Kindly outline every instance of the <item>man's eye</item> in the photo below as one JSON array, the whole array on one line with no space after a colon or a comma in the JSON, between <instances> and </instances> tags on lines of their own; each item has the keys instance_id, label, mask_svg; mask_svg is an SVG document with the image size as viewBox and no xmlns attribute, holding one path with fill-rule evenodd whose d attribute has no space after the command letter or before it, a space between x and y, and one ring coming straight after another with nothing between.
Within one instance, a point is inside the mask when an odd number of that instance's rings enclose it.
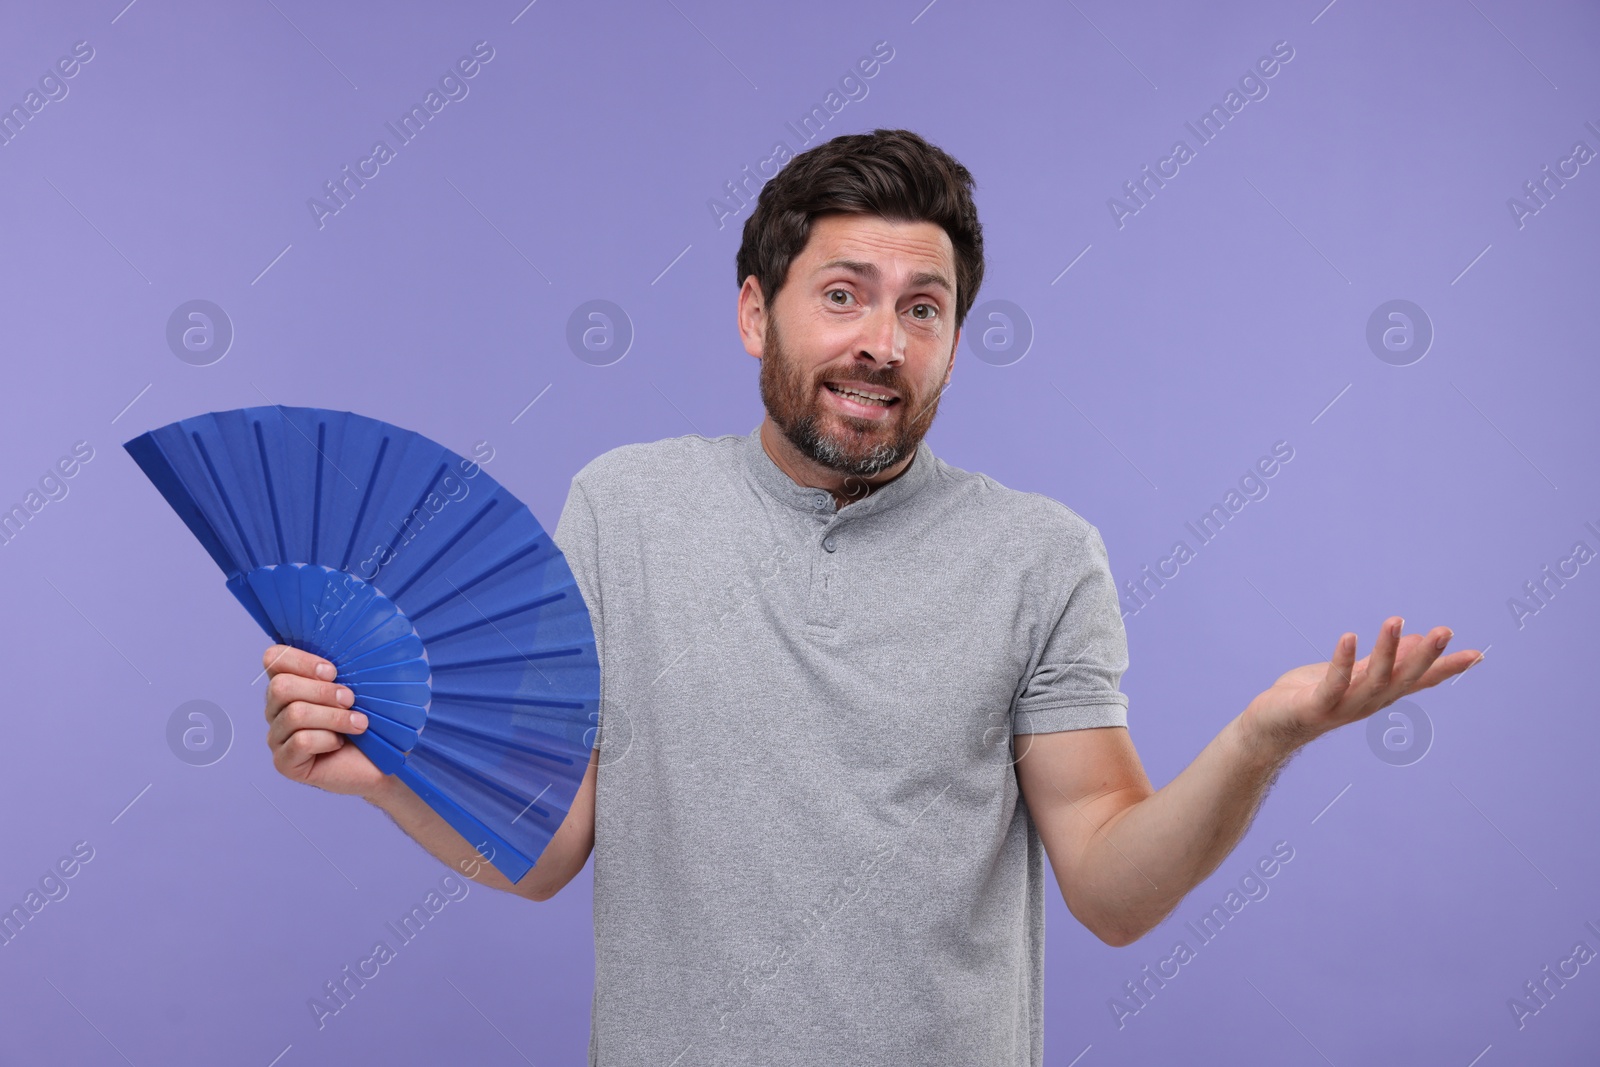
<instances>
[{"instance_id":1,"label":"man's eye","mask_svg":"<svg viewBox=\"0 0 1600 1067\"><path fill-rule=\"evenodd\" d=\"M933 315L923 316L919 317L920 321L929 321L933 316L937 314L938 310L936 306L928 303L919 303L918 305L914 305L913 310L917 308L927 308Z\"/></svg>"},{"instance_id":2,"label":"man's eye","mask_svg":"<svg viewBox=\"0 0 1600 1067\"><path fill-rule=\"evenodd\" d=\"M837 289L830 290L827 295L831 298L835 294L843 294L847 296L851 296L850 291L840 288L835 288Z\"/></svg>"}]
</instances>

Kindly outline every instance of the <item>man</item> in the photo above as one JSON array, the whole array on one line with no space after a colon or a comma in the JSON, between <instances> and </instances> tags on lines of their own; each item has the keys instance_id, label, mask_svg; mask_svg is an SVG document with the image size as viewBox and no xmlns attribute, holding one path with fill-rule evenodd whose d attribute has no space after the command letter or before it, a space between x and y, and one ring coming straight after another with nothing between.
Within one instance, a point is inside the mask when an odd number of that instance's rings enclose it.
<instances>
[{"instance_id":1,"label":"man","mask_svg":"<svg viewBox=\"0 0 1600 1067\"><path fill-rule=\"evenodd\" d=\"M285 776L369 799L444 862L462 866L480 883L545 901L594 857L596 972L590 1052L592 1064L1040 1065L1042 1045L1043 850L1071 913L1109 945L1127 945L1155 927L1236 846L1279 768L1307 741L1462 671L1482 657L1474 650L1443 656L1448 628L1400 637L1401 619L1387 619L1370 654L1357 663L1355 633L1341 635L1331 661L1293 669L1249 704L1173 782L1157 792L1145 776L1126 729L1126 641L1105 549L1097 529L1061 503L943 463L925 443L983 272L982 239L965 167L908 130L838 137L797 157L763 188L738 255L738 330L759 368L765 420L747 435L687 436L609 450L577 473L555 534L591 610L602 667L602 737L570 813L525 881L512 886L398 780L379 775L341 735L355 731L346 689L316 678L316 657L274 646L267 712L274 761Z\"/></svg>"}]
</instances>

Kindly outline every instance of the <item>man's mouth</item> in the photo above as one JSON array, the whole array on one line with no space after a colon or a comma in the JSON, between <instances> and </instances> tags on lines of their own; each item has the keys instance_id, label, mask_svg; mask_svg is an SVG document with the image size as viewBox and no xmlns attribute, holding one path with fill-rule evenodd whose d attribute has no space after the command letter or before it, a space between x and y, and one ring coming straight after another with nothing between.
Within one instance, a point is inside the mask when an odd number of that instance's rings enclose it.
<instances>
[{"instance_id":1,"label":"man's mouth","mask_svg":"<svg viewBox=\"0 0 1600 1067\"><path fill-rule=\"evenodd\" d=\"M899 398L891 393L871 387L848 383L839 383L823 382L830 393L841 399L841 404L845 409L876 415L899 402Z\"/></svg>"}]
</instances>

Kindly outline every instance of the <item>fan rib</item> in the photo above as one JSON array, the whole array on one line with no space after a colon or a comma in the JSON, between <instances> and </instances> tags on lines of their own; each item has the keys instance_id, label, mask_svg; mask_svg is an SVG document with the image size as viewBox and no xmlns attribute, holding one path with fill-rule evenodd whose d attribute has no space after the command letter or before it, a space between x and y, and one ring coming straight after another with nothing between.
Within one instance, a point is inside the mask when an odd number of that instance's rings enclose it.
<instances>
[{"instance_id":1,"label":"fan rib","mask_svg":"<svg viewBox=\"0 0 1600 1067\"><path fill-rule=\"evenodd\" d=\"M357 618L338 639L329 643L329 647L338 649L336 654L341 657L348 655L350 650L358 647L381 631L395 623L397 619L409 625L409 621L397 610L383 615L372 625L364 629L360 628L368 620L365 612L359 614Z\"/></svg>"},{"instance_id":2,"label":"fan rib","mask_svg":"<svg viewBox=\"0 0 1600 1067\"><path fill-rule=\"evenodd\" d=\"M497 499L491 499L487 505L470 519L430 558L410 577L390 594L392 599L398 599L417 581L425 574L451 549L486 515L498 504Z\"/></svg>"},{"instance_id":3,"label":"fan rib","mask_svg":"<svg viewBox=\"0 0 1600 1067\"><path fill-rule=\"evenodd\" d=\"M587 705L583 702L544 700L517 695L500 695L482 694L443 690L436 687L431 690L434 700L476 701L482 703L509 705L514 707L526 706L581 710Z\"/></svg>"},{"instance_id":4,"label":"fan rib","mask_svg":"<svg viewBox=\"0 0 1600 1067\"><path fill-rule=\"evenodd\" d=\"M527 805L521 809L523 814L531 810L536 812L543 818L547 818L554 812L527 802L523 796L508 789L483 773L448 755L436 747L428 747L426 753L428 758L448 766L459 773L473 779L516 803ZM507 747L519 747L510 742L501 740L496 742Z\"/></svg>"},{"instance_id":5,"label":"fan rib","mask_svg":"<svg viewBox=\"0 0 1600 1067\"><path fill-rule=\"evenodd\" d=\"M405 767L407 760L407 753L403 752L373 731L363 731L349 736L349 740L385 774L397 774Z\"/></svg>"},{"instance_id":6,"label":"fan rib","mask_svg":"<svg viewBox=\"0 0 1600 1067\"><path fill-rule=\"evenodd\" d=\"M231 500L223 487L210 456L198 432L194 432L192 436L217 493L220 498L242 544L252 569L259 566L250 543L250 538L246 536Z\"/></svg>"},{"instance_id":7,"label":"fan rib","mask_svg":"<svg viewBox=\"0 0 1600 1067\"><path fill-rule=\"evenodd\" d=\"M386 554L392 557L395 548L401 538L405 534L406 526L421 508L449 465L441 463L424 488L417 501L398 525L396 534L387 547Z\"/></svg>"},{"instance_id":8,"label":"fan rib","mask_svg":"<svg viewBox=\"0 0 1600 1067\"><path fill-rule=\"evenodd\" d=\"M542 547L543 540L542 536L506 558L491 566L479 575L463 585L455 586L455 591L444 596L416 612L407 614L414 622L483 581Z\"/></svg>"},{"instance_id":9,"label":"fan rib","mask_svg":"<svg viewBox=\"0 0 1600 1067\"><path fill-rule=\"evenodd\" d=\"M288 562L288 555L285 545L281 518L275 492L260 420L252 420L253 428L262 470L279 556L278 562Z\"/></svg>"},{"instance_id":10,"label":"fan rib","mask_svg":"<svg viewBox=\"0 0 1600 1067\"><path fill-rule=\"evenodd\" d=\"M374 669L387 670L393 667L392 663L386 662L364 667L355 667L354 665L395 645L411 639L416 636L414 632L399 637L360 654L341 665L341 675L347 671L352 676L361 672Z\"/></svg>"},{"instance_id":11,"label":"fan rib","mask_svg":"<svg viewBox=\"0 0 1600 1067\"><path fill-rule=\"evenodd\" d=\"M352 526L350 538L339 568L341 570L348 570L349 559L363 519L376 484L377 475L391 438L386 434L382 439L363 493L363 498Z\"/></svg>"},{"instance_id":12,"label":"fan rib","mask_svg":"<svg viewBox=\"0 0 1600 1067\"><path fill-rule=\"evenodd\" d=\"M430 719L426 730L436 733L444 732L487 742L498 748L506 748L536 757L547 762L555 763L574 768L578 761L572 757L489 733L437 719ZM429 747L428 753L431 758L445 758L437 747Z\"/></svg>"},{"instance_id":13,"label":"fan rib","mask_svg":"<svg viewBox=\"0 0 1600 1067\"><path fill-rule=\"evenodd\" d=\"M462 624L454 629L431 635L428 640L438 641L457 636L486 624L492 624L513 615L540 607L565 597L566 593L560 592L534 601L528 604L507 609L493 616L483 615L481 619Z\"/></svg>"},{"instance_id":14,"label":"fan rib","mask_svg":"<svg viewBox=\"0 0 1600 1067\"><path fill-rule=\"evenodd\" d=\"M324 465L326 457L324 453L326 429L326 421L318 419L317 457L315 471L315 490L313 500L310 562L320 562L318 555L318 544L320 528Z\"/></svg>"},{"instance_id":15,"label":"fan rib","mask_svg":"<svg viewBox=\"0 0 1600 1067\"><path fill-rule=\"evenodd\" d=\"M352 711L362 712L370 718L368 729L388 743L402 754L407 754L413 750L420 741L421 732L419 728L375 709L370 701L358 700L352 707Z\"/></svg>"},{"instance_id":16,"label":"fan rib","mask_svg":"<svg viewBox=\"0 0 1600 1067\"><path fill-rule=\"evenodd\" d=\"M430 663L430 670L435 674L459 670L469 670L489 666L562 656L581 655L584 650L580 648L565 648L556 650L534 653L485 658L454 663Z\"/></svg>"},{"instance_id":17,"label":"fan rib","mask_svg":"<svg viewBox=\"0 0 1600 1067\"><path fill-rule=\"evenodd\" d=\"M342 645L348 632L358 624L379 594L375 587L363 582L360 587L362 600L359 605L346 604L333 614L343 618L336 618L337 629L330 628L320 643L326 648L333 648ZM376 626L371 627L362 635L369 634L383 623L379 622Z\"/></svg>"},{"instance_id":18,"label":"fan rib","mask_svg":"<svg viewBox=\"0 0 1600 1067\"><path fill-rule=\"evenodd\" d=\"M520 882L534 866L535 860L516 847L447 795L415 767L404 764L394 773L431 806L464 838L470 842L483 837L483 842L475 847L480 854L514 882ZM484 847L489 847L490 851L485 854Z\"/></svg>"},{"instance_id":19,"label":"fan rib","mask_svg":"<svg viewBox=\"0 0 1600 1067\"><path fill-rule=\"evenodd\" d=\"M379 682L389 681L394 668L394 664L381 664L350 671L340 668L338 674L338 680L352 686L372 681ZM426 685L430 684L429 678L425 677L418 680ZM413 661L401 661L402 664L416 662L426 663L423 659Z\"/></svg>"}]
</instances>

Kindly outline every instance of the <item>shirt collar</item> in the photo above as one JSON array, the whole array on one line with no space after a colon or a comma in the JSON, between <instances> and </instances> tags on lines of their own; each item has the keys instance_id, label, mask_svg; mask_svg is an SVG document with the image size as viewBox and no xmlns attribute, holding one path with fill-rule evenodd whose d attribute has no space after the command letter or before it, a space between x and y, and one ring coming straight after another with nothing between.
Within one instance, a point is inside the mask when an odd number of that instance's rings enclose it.
<instances>
[{"instance_id":1,"label":"shirt collar","mask_svg":"<svg viewBox=\"0 0 1600 1067\"><path fill-rule=\"evenodd\" d=\"M868 496L837 509L832 496L826 489L797 485L768 455L762 443L759 423L743 440L742 446L747 468L758 484L770 495L782 503L807 513L827 515L835 512L855 517L883 511L913 496L933 479L937 462L925 439L920 441L910 464L897 478L872 490Z\"/></svg>"}]
</instances>

